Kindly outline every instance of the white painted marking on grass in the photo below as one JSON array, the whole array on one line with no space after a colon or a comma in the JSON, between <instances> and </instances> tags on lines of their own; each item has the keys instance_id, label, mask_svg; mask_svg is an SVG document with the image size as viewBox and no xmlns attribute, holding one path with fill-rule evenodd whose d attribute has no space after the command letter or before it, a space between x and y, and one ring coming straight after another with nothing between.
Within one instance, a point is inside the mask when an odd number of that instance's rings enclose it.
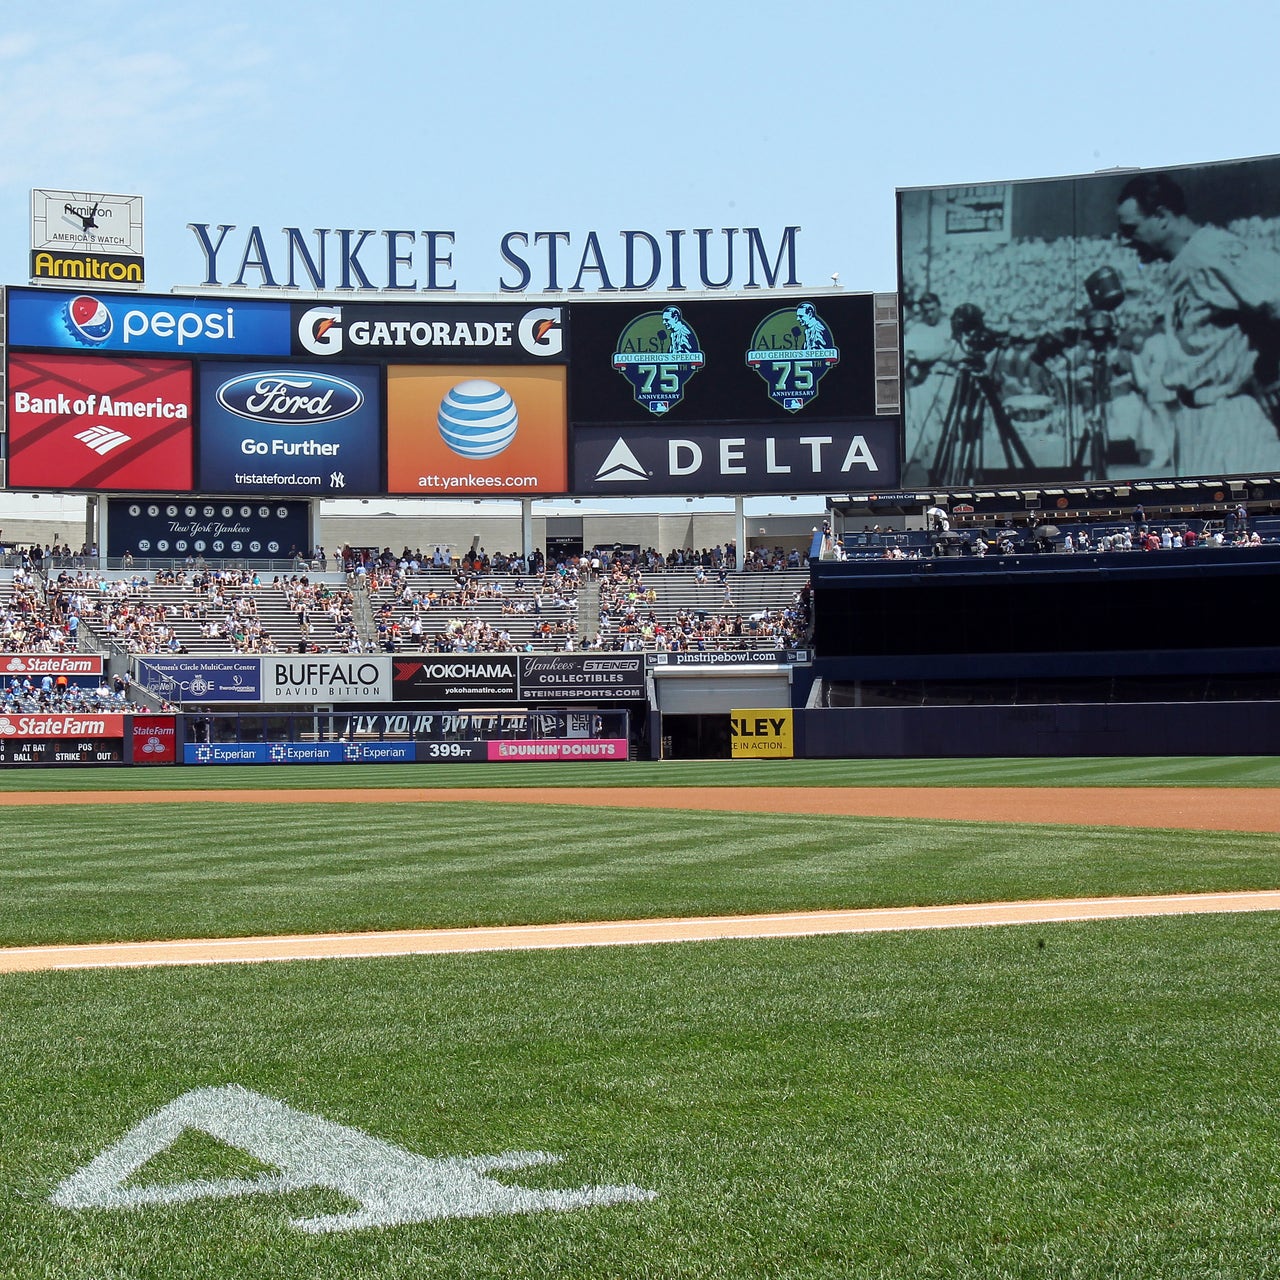
<instances>
[{"instance_id":1,"label":"white painted marking on grass","mask_svg":"<svg viewBox=\"0 0 1280 1280\"><path fill-rule=\"evenodd\" d=\"M657 1193L630 1184L542 1190L497 1182L486 1174L560 1162L552 1153L508 1151L494 1156L427 1158L355 1129L299 1110L237 1085L191 1090L137 1125L116 1143L58 1185L50 1202L65 1209L122 1209L326 1187L342 1194L361 1206L354 1212L291 1220L293 1228L315 1234L383 1227L438 1219L504 1215L549 1210L559 1211L653 1200ZM168 1149L186 1130L198 1130L281 1171L253 1177L125 1186L125 1182L151 1159Z\"/></svg>"},{"instance_id":2,"label":"white painted marking on grass","mask_svg":"<svg viewBox=\"0 0 1280 1280\"><path fill-rule=\"evenodd\" d=\"M166 942L76 944L0 949L0 972L222 964L466 953L513 949L553 949L705 941L735 938L771 938L1061 922L1160 915L1248 912L1280 910L1280 890L1207 893L867 908L745 916L642 920L335 934L189 939Z\"/></svg>"}]
</instances>

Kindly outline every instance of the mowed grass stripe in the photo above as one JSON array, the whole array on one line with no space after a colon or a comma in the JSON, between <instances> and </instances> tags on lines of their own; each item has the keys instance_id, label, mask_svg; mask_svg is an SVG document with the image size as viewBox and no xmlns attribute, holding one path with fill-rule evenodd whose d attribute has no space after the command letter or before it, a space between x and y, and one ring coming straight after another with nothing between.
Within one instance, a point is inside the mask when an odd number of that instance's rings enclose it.
<instances>
[{"instance_id":1,"label":"mowed grass stripe","mask_svg":"<svg viewBox=\"0 0 1280 1280\"><path fill-rule=\"evenodd\" d=\"M1150 786L1280 787L1280 757L1166 757L1154 756L1141 758L1025 759L710 761L642 761L626 763L554 762L495 764L194 766L141 768L11 769L0 771L0 791L62 792L104 790L144 791L268 788L319 790L359 787L445 788L498 786L524 788L590 787L638 787L681 788L748 785L814 787L937 786L941 787Z\"/></svg>"},{"instance_id":2,"label":"mowed grass stripe","mask_svg":"<svg viewBox=\"0 0 1280 1280\"><path fill-rule=\"evenodd\" d=\"M545 923L1074 897L1188 893L1280 887L1275 835L968 823L814 816L447 803L423 806L298 803L236 807L139 803L129 807L57 807L24 809L21 836L0 849L0 874L7 888L0 944L16 945Z\"/></svg>"},{"instance_id":3,"label":"mowed grass stripe","mask_svg":"<svg viewBox=\"0 0 1280 1280\"><path fill-rule=\"evenodd\" d=\"M1280 1249L1280 1114L1277 1110L1280 921L1263 916L1151 920L869 937L187 970L17 975L0 980L0 1278L79 1280L85 1276L342 1278L481 1277L856 1277L994 1280L1033 1277L1275 1276ZM564 1163L512 1176L535 1187L630 1181L658 1192L655 1202L563 1214L437 1222L317 1239L289 1229L288 1218L346 1207L320 1191L117 1212L61 1212L47 1203L52 1187L148 1115L191 1088L232 1082L431 1156L549 1149ZM137 1181L236 1175L246 1162L233 1151L194 1141L172 1151Z\"/></svg>"}]
</instances>

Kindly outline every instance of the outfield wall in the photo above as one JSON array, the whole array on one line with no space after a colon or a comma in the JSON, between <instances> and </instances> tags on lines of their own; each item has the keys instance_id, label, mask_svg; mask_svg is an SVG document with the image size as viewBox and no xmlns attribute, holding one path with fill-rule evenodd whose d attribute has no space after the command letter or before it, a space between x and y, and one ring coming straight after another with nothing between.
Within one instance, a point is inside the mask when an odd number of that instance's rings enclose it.
<instances>
[{"instance_id":1,"label":"outfield wall","mask_svg":"<svg viewBox=\"0 0 1280 1280\"><path fill-rule=\"evenodd\" d=\"M1009 706L812 709L796 713L796 755L808 758L841 758L1128 757L1280 754L1280 702L1219 703L1111 704Z\"/></svg>"},{"instance_id":2,"label":"outfield wall","mask_svg":"<svg viewBox=\"0 0 1280 1280\"><path fill-rule=\"evenodd\" d=\"M1280 753L1280 643L1266 602L1280 596L1280 546L1258 548L829 563L812 565L815 662L796 674L797 754L815 758L864 757L1240 755Z\"/></svg>"}]
</instances>

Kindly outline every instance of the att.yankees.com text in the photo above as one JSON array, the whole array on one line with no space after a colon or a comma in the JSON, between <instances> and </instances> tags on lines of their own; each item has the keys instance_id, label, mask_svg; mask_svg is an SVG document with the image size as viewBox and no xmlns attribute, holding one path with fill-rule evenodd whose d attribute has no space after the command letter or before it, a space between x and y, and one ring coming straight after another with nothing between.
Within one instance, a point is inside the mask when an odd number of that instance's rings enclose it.
<instances>
[{"instance_id":1,"label":"att.yankees.com text","mask_svg":"<svg viewBox=\"0 0 1280 1280\"><path fill-rule=\"evenodd\" d=\"M486 476L468 474L442 475L436 474L418 477L418 487L425 489L467 489L478 488L501 489L535 489L541 486L540 478L531 476Z\"/></svg>"}]
</instances>

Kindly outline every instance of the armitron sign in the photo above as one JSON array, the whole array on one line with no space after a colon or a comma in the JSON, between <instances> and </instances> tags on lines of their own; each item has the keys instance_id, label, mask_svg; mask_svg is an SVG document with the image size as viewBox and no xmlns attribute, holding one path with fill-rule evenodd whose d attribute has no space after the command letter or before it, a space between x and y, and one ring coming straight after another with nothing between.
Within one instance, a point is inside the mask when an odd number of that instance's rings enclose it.
<instances>
[{"instance_id":1,"label":"armitron sign","mask_svg":"<svg viewBox=\"0 0 1280 1280\"><path fill-rule=\"evenodd\" d=\"M90 282L133 289L144 284L142 197L45 189L32 190L31 250L30 275L33 281Z\"/></svg>"}]
</instances>

